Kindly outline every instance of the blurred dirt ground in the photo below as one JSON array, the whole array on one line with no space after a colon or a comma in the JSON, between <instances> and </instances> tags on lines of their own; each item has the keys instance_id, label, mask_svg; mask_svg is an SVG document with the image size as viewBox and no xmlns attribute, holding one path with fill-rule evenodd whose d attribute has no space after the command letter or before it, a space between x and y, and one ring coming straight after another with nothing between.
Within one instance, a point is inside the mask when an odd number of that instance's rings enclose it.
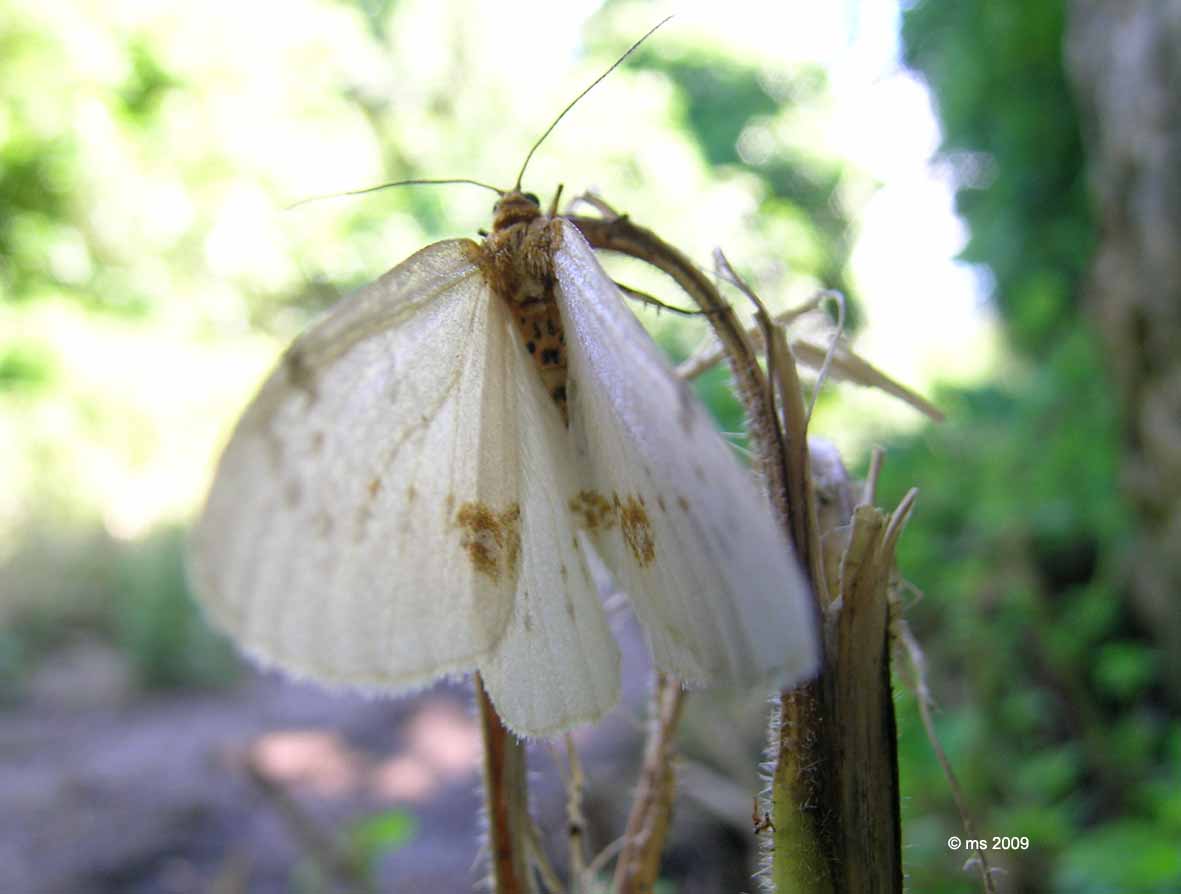
<instances>
[{"instance_id":1,"label":"blurred dirt ground","mask_svg":"<svg viewBox=\"0 0 1181 894\"><path fill-rule=\"evenodd\" d=\"M0 709L0 798L7 820L0 824L0 893L15 894L187 894L191 892L280 894L335 890L321 844L344 853L368 819L386 817L406 834L404 842L388 841L374 861L374 890L384 892L470 893L482 875L485 861L480 849L479 739L466 683L449 680L410 698L380 699L325 690L256 671L233 689L176 692L144 696L133 691L119 654L98 642L83 642L54 655L29 682L23 699ZM690 757L665 867L676 892L749 891L754 837L744 816L758 782L753 775L734 783ZM602 849L621 831L640 755L646 670L636 630L623 630L626 687L622 704L600 724L575 733L588 779L585 808L592 848ZM535 742L530 752L533 806L549 855L562 870L566 851L561 749ZM757 719L748 724L718 723L718 715L703 695L703 711L686 719L689 752L716 731L712 763L742 765L743 755L757 754Z\"/></svg>"}]
</instances>

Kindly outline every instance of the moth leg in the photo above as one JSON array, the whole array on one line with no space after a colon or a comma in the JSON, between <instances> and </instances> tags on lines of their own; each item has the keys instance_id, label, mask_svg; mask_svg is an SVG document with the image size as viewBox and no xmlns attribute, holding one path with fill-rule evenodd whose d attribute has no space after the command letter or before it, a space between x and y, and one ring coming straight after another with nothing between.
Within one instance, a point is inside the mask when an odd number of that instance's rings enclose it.
<instances>
[{"instance_id":1,"label":"moth leg","mask_svg":"<svg viewBox=\"0 0 1181 894\"><path fill-rule=\"evenodd\" d=\"M628 286L613 279L614 283L626 297L636 300L643 304L665 310L685 316L700 316L706 313L701 310L690 310L668 304L643 291Z\"/></svg>"},{"instance_id":2,"label":"moth leg","mask_svg":"<svg viewBox=\"0 0 1181 894\"><path fill-rule=\"evenodd\" d=\"M565 184L559 184L556 190L548 211L548 217L552 219L556 217L558 213L558 208L563 189Z\"/></svg>"}]
</instances>

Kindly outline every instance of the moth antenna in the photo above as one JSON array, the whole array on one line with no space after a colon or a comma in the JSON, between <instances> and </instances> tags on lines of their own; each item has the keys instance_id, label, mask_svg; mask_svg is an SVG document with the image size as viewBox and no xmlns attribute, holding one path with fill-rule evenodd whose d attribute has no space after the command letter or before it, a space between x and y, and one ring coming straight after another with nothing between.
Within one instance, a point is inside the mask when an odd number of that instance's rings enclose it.
<instances>
[{"instance_id":1,"label":"moth antenna","mask_svg":"<svg viewBox=\"0 0 1181 894\"><path fill-rule=\"evenodd\" d=\"M557 116L530 149L518 174L514 191L520 191L523 176L531 159L536 151L566 114L585 96L602 81L656 31L668 22L674 16L670 15L658 23L640 38L605 71L571 101Z\"/></svg>"},{"instance_id":2,"label":"moth antenna","mask_svg":"<svg viewBox=\"0 0 1181 894\"><path fill-rule=\"evenodd\" d=\"M302 199L286 207L285 210L290 210L312 202L336 198L362 195L393 187L412 185L437 185L466 184L481 187L495 192L501 196L505 194L504 190L476 180L464 178L442 179L420 179L416 178L390 182L362 189L314 196Z\"/></svg>"}]
</instances>

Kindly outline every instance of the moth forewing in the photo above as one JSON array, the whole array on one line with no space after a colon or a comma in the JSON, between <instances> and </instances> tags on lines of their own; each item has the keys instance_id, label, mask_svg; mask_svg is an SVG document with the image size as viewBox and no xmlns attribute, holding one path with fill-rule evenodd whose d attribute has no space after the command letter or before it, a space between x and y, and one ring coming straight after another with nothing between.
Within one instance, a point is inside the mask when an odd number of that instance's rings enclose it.
<instances>
[{"instance_id":1,"label":"moth forewing","mask_svg":"<svg viewBox=\"0 0 1181 894\"><path fill-rule=\"evenodd\" d=\"M205 508L192 537L190 564L196 592L213 618L252 655L289 671L331 682L388 687L421 685L444 673L469 669L501 639L511 613L515 588L509 540L488 541L468 506L491 506L496 520L519 500L517 426L508 334L495 322L486 284L472 260L476 245L460 240L429 246L338 305L294 343L241 418L220 460ZM483 572L469 557L482 549L486 552Z\"/></svg>"}]
</instances>

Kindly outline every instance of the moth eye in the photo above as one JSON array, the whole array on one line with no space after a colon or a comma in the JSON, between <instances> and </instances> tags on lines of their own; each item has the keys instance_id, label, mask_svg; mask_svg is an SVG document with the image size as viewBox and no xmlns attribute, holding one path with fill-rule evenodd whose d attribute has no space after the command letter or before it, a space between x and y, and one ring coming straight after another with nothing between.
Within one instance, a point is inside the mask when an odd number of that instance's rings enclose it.
<instances>
[{"instance_id":1,"label":"moth eye","mask_svg":"<svg viewBox=\"0 0 1181 894\"><path fill-rule=\"evenodd\" d=\"M535 206L540 207L540 200L535 194L531 193L523 193L524 197Z\"/></svg>"}]
</instances>

